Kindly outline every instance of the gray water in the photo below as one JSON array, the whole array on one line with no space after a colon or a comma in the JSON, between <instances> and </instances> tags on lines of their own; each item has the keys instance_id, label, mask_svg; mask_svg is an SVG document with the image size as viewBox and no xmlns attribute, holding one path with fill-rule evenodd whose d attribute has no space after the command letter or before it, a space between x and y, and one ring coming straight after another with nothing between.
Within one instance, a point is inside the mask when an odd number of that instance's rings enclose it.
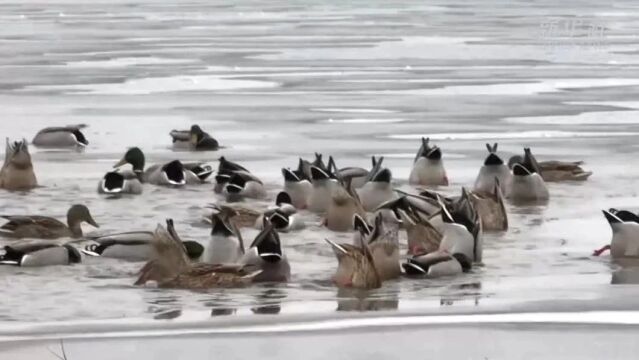
<instances>
[{"instance_id":1,"label":"gray water","mask_svg":"<svg viewBox=\"0 0 639 360\"><path fill-rule=\"evenodd\" d=\"M76 266L36 269L1 267L0 326L8 333L22 326L36 330L43 322L72 324L165 319L207 321L211 316L230 315L244 319L266 312L304 316L349 311L441 312L450 307L471 312L493 309L504 311L616 309L637 310L635 279L632 269L621 269L606 257L591 258L592 250L610 242L611 233L599 210L614 207L637 209L636 155L639 135L638 7L633 1L484 1L471 4L467 1L339 2L214 2L110 1L85 3L75 0L0 2L0 110L0 136L31 139L44 126L85 123L89 146L83 153L31 149L39 183L43 186L27 194L0 192L0 214L48 214L62 219L71 203L86 203L103 232L153 229L167 217L174 218L182 238L206 241L209 232L198 225L203 206L217 200L210 184L179 190L147 186L142 196L108 200L95 193L97 182L131 145L144 149L148 164L172 159L209 161L215 167L221 154L262 176L273 198L282 184L280 168L296 166L298 156L309 157L316 151L336 156L338 166L368 166L370 155L384 155L399 189L409 190L406 180L421 136L428 136L443 148L451 186L439 189L452 195L473 182L485 155L484 143L498 141L504 158L530 145L539 159L583 160L595 174L587 183L550 184L551 200L547 206L509 207L511 230L500 234L485 234L484 264L461 276L434 280L406 279L388 282L379 290L355 294L337 290L329 281L337 262L322 238L349 239L351 234L335 234L314 225L299 233L281 235L294 272L290 284L201 292L148 289L131 286L142 263L90 258ZM171 149L168 131L198 123L226 147L218 152L176 152ZM321 219L306 213L307 221L316 225ZM243 235L250 240L257 232L248 230Z\"/></svg>"}]
</instances>

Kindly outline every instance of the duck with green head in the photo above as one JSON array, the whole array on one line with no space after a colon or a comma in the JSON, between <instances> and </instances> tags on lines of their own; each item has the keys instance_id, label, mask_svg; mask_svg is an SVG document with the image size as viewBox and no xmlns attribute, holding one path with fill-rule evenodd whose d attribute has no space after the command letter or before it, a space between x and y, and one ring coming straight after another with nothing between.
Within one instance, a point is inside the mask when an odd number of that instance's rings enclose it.
<instances>
[{"instance_id":1,"label":"duck with green head","mask_svg":"<svg viewBox=\"0 0 639 360\"><path fill-rule=\"evenodd\" d=\"M131 164L133 172L140 182L158 185L173 186L183 186L187 184L202 184L212 173L212 168L208 165L201 163L193 163L185 164L177 160L172 161L164 164L157 164L145 169L145 156L141 149L137 147L133 147L128 150L120 161L114 165L114 168L119 168L126 164Z\"/></svg>"},{"instance_id":2,"label":"duck with green head","mask_svg":"<svg viewBox=\"0 0 639 360\"><path fill-rule=\"evenodd\" d=\"M14 238L56 239L65 237L78 238L82 238L83 234L81 224L85 222L95 227L100 227L92 217L89 210L85 205L75 204L67 211L67 224L51 217L39 215L5 215L1 217L9 221L0 227L0 236Z\"/></svg>"},{"instance_id":3,"label":"duck with green head","mask_svg":"<svg viewBox=\"0 0 639 360\"><path fill-rule=\"evenodd\" d=\"M169 133L172 138L173 146L177 148L187 148L198 151L218 150L219 146L218 141L211 136L207 132L203 131L199 125L195 124L191 126L190 130L173 130Z\"/></svg>"}]
</instances>

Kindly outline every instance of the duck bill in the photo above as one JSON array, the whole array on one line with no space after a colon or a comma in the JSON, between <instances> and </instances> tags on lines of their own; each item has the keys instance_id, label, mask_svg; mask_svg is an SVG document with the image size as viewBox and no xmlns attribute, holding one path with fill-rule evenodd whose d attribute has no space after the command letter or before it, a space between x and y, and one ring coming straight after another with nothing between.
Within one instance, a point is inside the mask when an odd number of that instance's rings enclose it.
<instances>
[{"instance_id":1,"label":"duck bill","mask_svg":"<svg viewBox=\"0 0 639 360\"><path fill-rule=\"evenodd\" d=\"M125 165L126 163L127 165L127 160L124 158L122 158L122 159L118 161L114 166L113 164L113 168L118 168Z\"/></svg>"},{"instance_id":2,"label":"duck bill","mask_svg":"<svg viewBox=\"0 0 639 360\"><path fill-rule=\"evenodd\" d=\"M90 215L86 221L87 223L96 228L99 228L100 227Z\"/></svg>"}]
</instances>

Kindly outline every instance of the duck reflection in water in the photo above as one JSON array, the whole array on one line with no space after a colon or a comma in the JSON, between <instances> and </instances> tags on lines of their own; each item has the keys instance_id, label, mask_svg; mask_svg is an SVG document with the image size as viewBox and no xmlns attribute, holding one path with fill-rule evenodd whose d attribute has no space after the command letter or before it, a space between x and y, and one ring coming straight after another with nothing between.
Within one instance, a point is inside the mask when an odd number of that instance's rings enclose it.
<instances>
[{"instance_id":1,"label":"duck reflection in water","mask_svg":"<svg viewBox=\"0 0 639 360\"><path fill-rule=\"evenodd\" d=\"M287 297L286 293L280 289L267 289L263 291L263 292L256 296L256 306L252 307L251 310L254 314L275 315L279 314L281 311L281 307L282 299L285 299Z\"/></svg>"},{"instance_id":2,"label":"duck reflection in water","mask_svg":"<svg viewBox=\"0 0 639 360\"><path fill-rule=\"evenodd\" d=\"M639 284L639 259L635 258L618 258L620 259L615 259L614 264L618 266L612 273L611 280L611 284L615 285L626 284Z\"/></svg>"},{"instance_id":3,"label":"duck reflection in water","mask_svg":"<svg viewBox=\"0 0 639 360\"><path fill-rule=\"evenodd\" d=\"M399 305L399 286L385 286L383 292L376 290L370 290L347 288L342 288L338 289L337 294L338 303L336 311L378 311L397 310Z\"/></svg>"},{"instance_id":4,"label":"duck reflection in water","mask_svg":"<svg viewBox=\"0 0 639 360\"><path fill-rule=\"evenodd\" d=\"M462 306L467 305L467 301L471 301L474 306L478 306L482 296L481 291L481 282L474 282L470 283L456 284L447 287L445 294L440 297L440 306L452 306L456 304Z\"/></svg>"}]
</instances>

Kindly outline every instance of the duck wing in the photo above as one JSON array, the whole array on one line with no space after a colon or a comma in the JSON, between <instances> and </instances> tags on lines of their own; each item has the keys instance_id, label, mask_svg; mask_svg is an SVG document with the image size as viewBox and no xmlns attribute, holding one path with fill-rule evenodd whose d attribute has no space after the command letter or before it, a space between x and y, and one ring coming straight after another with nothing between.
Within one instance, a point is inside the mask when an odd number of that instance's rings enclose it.
<instances>
[{"instance_id":1,"label":"duck wing","mask_svg":"<svg viewBox=\"0 0 639 360\"><path fill-rule=\"evenodd\" d=\"M17 216L9 215L0 216L8 221L7 223L0 227L0 229L6 230L13 231L22 226L26 226L27 225L32 226L36 226L49 229L54 229L67 228L67 225L54 218L51 217L35 215L31 216L25 216L19 215Z\"/></svg>"}]
</instances>

